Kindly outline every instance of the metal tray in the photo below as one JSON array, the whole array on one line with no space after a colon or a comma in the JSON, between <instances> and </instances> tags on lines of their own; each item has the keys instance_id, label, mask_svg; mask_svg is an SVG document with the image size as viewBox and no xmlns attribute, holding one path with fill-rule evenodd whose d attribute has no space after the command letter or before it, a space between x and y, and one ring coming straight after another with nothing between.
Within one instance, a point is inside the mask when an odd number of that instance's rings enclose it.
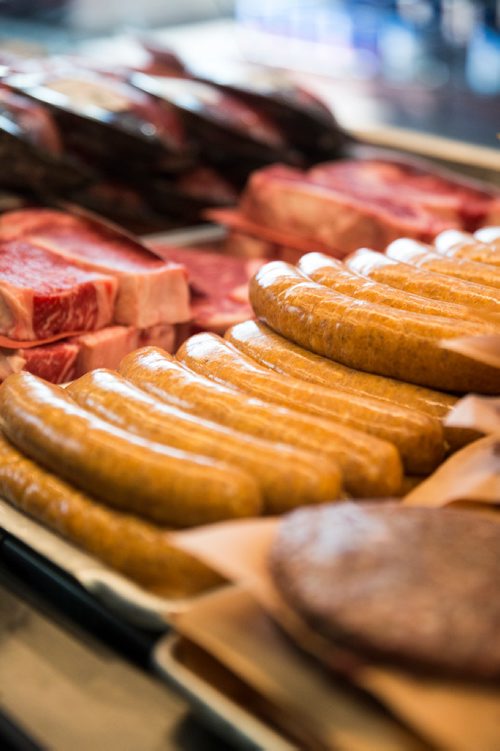
<instances>
[{"instance_id":1,"label":"metal tray","mask_svg":"<svg viewBox=\"0 0 500 751\"><path fill-rule=\"evenodd\" d=\"M28 546L74 579L100 602L132 625L149 630L165 630L169 620L169 615L186 608L202 595L183 599L168 599L151 594L129 579L105 565L92 556L80 550L72 544L14 508L5 501L0 498L0 537L3 530Z\"/></svg>"},{"instance_id":2,"label":"metal tray","mask_svg":"<svg viewBox=\"0 0 500 751\"><path fill-rule=\"evenodd\" d=\"M153 666L159 674L173 684L189 701L199 717L221 737L247 751L256 751L256 749L268 749L274 751L297 751L298 747L284 737L265 717L259 709L259 700L249 688L205 652L188 640L175 634L170 634L159 641L153 655Z\"/></svg>"}]
</instances>

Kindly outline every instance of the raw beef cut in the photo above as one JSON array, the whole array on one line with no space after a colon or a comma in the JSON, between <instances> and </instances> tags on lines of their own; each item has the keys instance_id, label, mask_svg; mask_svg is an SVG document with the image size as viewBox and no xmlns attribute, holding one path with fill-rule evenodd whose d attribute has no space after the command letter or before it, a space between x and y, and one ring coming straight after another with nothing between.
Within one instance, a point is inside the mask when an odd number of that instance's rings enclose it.
<instances>
[{"instance_id":1,"label":"raw beef cut","mask_svg":"<svg viewBox=\"0 0 500 751\"><path fill-rule=\"evenodd\" d=\"M365 245L380 250L398 237L406 236L427 241L445 229L456 225L452 222L436 217L419 204L404 201L399 194L388 195L375 190L351 190L350 184L333 187L327 186L313 180L309 175L287 167L277 165L255 172L250 179L240 204L240 210L244 217L256 224L260 223L275 230L280 230L304 238L309 244L310 250L317 248L319 243L335 251L345 254Z\"/></svg>"},{"instance_id":2,"label":"raw beef cut","mask_svg":"<svg viewBox=\"0 0 500 751\"><path fill-rule=\"evenodd\" d=\"M121 360L130 352L142 346L157 346L169 352L174 352L175 336L175 327L171 324L160 324L148 329L138 329L133 327L117 326L111 326L95 332L81 335L72 340L79 348L75 369L74 378L96 368L117 368Z\"/></svg>"},{"instance_id":3,"label":"raw beef cut","mask_svg":"<svg viewBox=\"0 0 500 751\"><path fill-rule=\"evenodd\" d=\"M314 181L334 189L344 190L362 199L372 201L373 197L386 195L389 200L395 199L420 206L435 216L454 223L465 230L474 230L485 224L492 223L500 219L500 197L487 190L470 185L457 175L450 176L435 172L430 172L416 165L395 160L374 160L349 161L348 160L323 164L312 168L307 175Z\"/></svg>"},{"instance_id":4,"label":"raw beef cut","mask_svg":"<svg viewBox=\"0 0 500 751\"><path fill-rule=\"evenodd\" d=\"M164 262L133 238L108 225L89 218L46 209L27 209L8 213L0 216L0 240L23 239L60 256L68 262L81 268L114 276L118 281L118 290L115 308L114 322L143 328L162 323L178 323L189 319L189 297L185 271L179 264Z\"/></svg>"},{"instance_id":5,"label":"raw beef cut","mask_svg":"<svg viewBox=\"0 0 500 751\"><path fill-rule=\"evenodd\" d=\"M381 251L395 239L403 236L430 243L437 234L451 228L472 231L482 224L495 221L500 212L500 193L476 185L458 177L453 177L409 163L386 160L357 160L334 162L316 166L307 172L281 165L274 165L254 172L248 182L237 210L215 209L207 214L229 227L235 232L288 248L305 252L319 250L341 257L364 245Z\"/></svg>"},{"instance_id":6,"label":"raw beef cut","mask_svg":"<svg viewBox=\"0 0 500 751\"><path fill-rule=\"evenodd\" d=\"M256 271L264 263L266 259L248 259L234 257L223 254L195 248L178 248L162 244L155 244L154 250L165 259L183 264L187 270L189 283L192 291L192 299L191 303L193 320L191 332L206 330L222 333L230 326L252 317L253 313L248 300L248 282Z\"/></svg>"},{"instance_id":7,"label":"raw beef cut","mask_svg":"<svg viewBox=\"0 0 500 751\"><path fill-rule=\"evenodd\" d=\"M169 352L174 352L178 327L170 324L161 324L147 329L122 326L107 326L98 331L85 333L68 339L28 348L8 349L0 348L0 382L13 372L19 372L24 369L53 383L63 383L78 377L93 369L101 367L115 369L126 354L141 346L157 346Z\"/></svg>"},{"instance_id":8,"label":"raw beef cut","mask_svg":"<svg viewBox=\"0 0 500 751\"><path fill-rule=\"evenodd\" d=\"M59 384L72 380L75 376L76 361L78 354L78 345L65 341L61 341L56 343L24 350L18 350L18 354L24 361L23 369L28 371L46 380Z\"/></svg>"},{"instance_id":9,"label":"raw beef cut","mask_svg":"<svg viewBox=\"0 0 500 751\"><path fill-rule=\"evenodd\" d=\"M117 287L117 281L112 277L78 268L56 254L23 240L0 243L0 334L19 340L34 340L45 339L57 334L91 330L105 326L112 321Z\"/></svg>"}]
</instances>

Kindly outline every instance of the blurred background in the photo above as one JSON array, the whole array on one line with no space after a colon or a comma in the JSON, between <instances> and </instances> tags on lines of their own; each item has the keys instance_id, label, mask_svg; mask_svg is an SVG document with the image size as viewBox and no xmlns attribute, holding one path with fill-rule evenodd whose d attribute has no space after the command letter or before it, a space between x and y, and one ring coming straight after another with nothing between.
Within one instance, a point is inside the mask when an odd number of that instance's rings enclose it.
<instances>
[{"instance_id":1,"label":"blurred background","mask_svg":"<svg viewBox=\"0 0 500 751\"><path fill-rule=\"evenodd\" d=\"M231 59L293 71L314 81L315 87L335 108L342 122L393 124L495 147L500 126L500 0L233 0L5 0L0 0L0 49L26 53L81 51L103 56L115 55L128 57L138 53L131 44L135 33L154 33L183 54L191 52L206 59Z\"/></svg>"}]
</instances>

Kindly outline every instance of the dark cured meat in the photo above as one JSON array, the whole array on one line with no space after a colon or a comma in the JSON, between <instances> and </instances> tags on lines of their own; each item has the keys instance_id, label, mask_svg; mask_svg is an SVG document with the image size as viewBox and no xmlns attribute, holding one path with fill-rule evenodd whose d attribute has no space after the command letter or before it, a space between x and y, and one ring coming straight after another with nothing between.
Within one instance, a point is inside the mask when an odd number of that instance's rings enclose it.
<instances>
[{"instance_id":1,"label":"dark cured meat","mask_svg":"<svg viewBox=\"0 0 500 751\"><path fill-rule=\"evenodd\" d=\"M174 106L182 113L188 129L196 140L200 141L203 155L215 163L235 157L266 163L278 160L300 161L299 155L294 153L280 128L271 119L236 98L225 93L216 87L190 79L148 75L135 72L130 79L134 86Z\"/></svg>"},{"instance_id":2,"label":"dark cured meat","mask_svg":"<svg viewBox=\"0 0 500 751\"><path fill-rule=\"evenodd\" d=\"M206 60L193 62L188 67L169 49L156 40L148 38L139 40L152 58L152 62L145 72L160 75L189 77L216 87L250 106L262 115L272 119L282 129L290 143L304 152L307 160L311 162L336 156L346 140L330 110L315 96L290 81L274 81L268 72L255 80L255 74L250 78L246 70L239 71L237 64L233 62L231 66Z\"/></svg>"},{"instance_id":3,"label":"dark cured meat","mask_svg":"<svg viewBox=\"0 0 500 751\"><path fill-rule=\"evenodd\" d=\"M51 191L68 191L87 182L91 178L88 170L62 154L62 143L57 126L46 109L26 97L16 94L0 85L0 185L7 187L44 193Z\"/></svg>"},{"instance_id":4,"label":"dark cured meat","mask_svg":"<svg viewBox=\"0 0 500 751\"><path fill-rule=\"evenodd\" d=\"M112 76L100 74L96 71L84 70L62 64L60 70L7 77L4 82L14 89L49 107L60 129L66 150L96 162L99 168L105 167L117 173L134 171L143 172L151 168L155 171L178 169L188 163L191 158L182 123L173 108L160 103L145 93Z\"/></svg>"}]
</instances>

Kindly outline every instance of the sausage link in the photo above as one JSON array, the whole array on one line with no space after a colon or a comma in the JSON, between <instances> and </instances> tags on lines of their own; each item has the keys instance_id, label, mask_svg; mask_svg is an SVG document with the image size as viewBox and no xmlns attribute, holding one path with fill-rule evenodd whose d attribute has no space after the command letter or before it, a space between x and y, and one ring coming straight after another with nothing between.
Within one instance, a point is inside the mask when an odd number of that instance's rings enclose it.
<instances>
[{"instance_id":1,"label":"sausage link","mask_svg":"<svg viewBox=\"0 0 500 751\"><path fill-rule=\"evenodd\" d=\"M492 248L496 252L500 251L500 226L487 226L489 227L484 227L478 230L474 233L474 237L481 242L486 244Z\"/></svg>"},{"instance_id":2,"label":"sausage link","mask_svg":"<svg viewBox=\"0 0 500 751\"><path fill-rule=\"evenodd\" d=\"M303 256L298 263L298 269L311 280L341 293L358 299L412 312L456 319L476 321L490 327L493 332L500 327L500 319L497 326L490 322L486 316L468 307L447 302L433 300L397 289L371 280L348 269L343 263L324 254L315 252Z\"/></svg>"},{"instance_id":3,"label":"sausage link","mask_svg":"<svg viewBox=\"0 0 500 751\"><path fill-rule=\"evenodd\" d=\"M480 241L470 234L456 230L445 230L436 237L434 243L436 251L441 255L449 257L482 263L498 267L500 267L500 243L498 250L487 243Z\"/></svg>"},{"instance_id":4,"label":"sausage link","mask_svg":"<svg viewBox=\"0 0 500 751\"><path fill-rule=\"evenodd\" d=\"M179 527L213 522L226 519L257 515L262 509L262 500L258 487L250 475L228 464L156 444L112 426L76 405L62 389L25 372L8 376L0 388L0 411L5 434L18 449L47 468L112 506L144 516L156 522Z\"/></svg>"},{"instance_id":5,"label":"sausage link","mask_svg":"<svg viewBox=\"0 0 500 751\"><path fill-rule=\"evenodd\" d=\"M379 497L388 496L398 491L401 483L402 469L398 453L394 446L387 442L327 420L259 400L191 372L159 348L148 347L127 355L120 365L119 372L138 386L161 400L184 410L251 435L307 449L321 456L326 455L339 464L347 491L355 497Z\"/></svg>"},{"instance_id":6,"label":"sausage link","mask_svg":"<svg viewBox=\"0 0 500 751\"><path fill-rule=\"evenodd\" d=\"M306 350L287 340L259 321L250 320L233 326L226 332L225 337L231 344L247 355L278 372L327 387L343 390L368 397L376 397L385 401L427 414L442 421L457 401L456 397L446 393L429 389L382 376L375 375L352 369ZM451 449L456 450L480 436L476 431L444 426L444 435Z\"/></svg>"},{"instance_id":7,"label":"sausage link","mask_svg":"<svg viewBox=\"0 0 500 751\"><path fill-rule=\"evenodd\" d=\"M344 261L347 267L355 272L368 277L376 281L407 292L436 300L467 306L477 311L483 311L494 314L500 314L500 293L493 288L478 284L464 281L441 274L395 261L380 253L366 249L360 249Z\"/></svg>"},{"instance_id":8,"label":"sausage link","mask_svg":"<svg viewBox=\"0 0 500 751\"><path fill-rule=\"evenodd\" d=\"M463 336L473 336L485 332L481 324L465 322L401 311L383 306L356 300L308 281L290 265L277 261L262 266L250 283L250 297L254 312L274 330L307 349L330 358L350 367L438 389L462 392L474 391L493 395L499 391L499 369L476 362L465 356L440 347L440 340Z\"/></svg>"},{"instance_id":9,"label":"sausage link","mask_svg":"<svg viewBox=\"0 0 500 751\"><path fill-rule=\"evenodd\" d=\"M138 388L118 374L108 370L95 370L74 381L67 389L74 400L82 407L121 428L161 444L226 461L247 471L255 478L263 494L266 513L280 513L302 505L337 499L341 491L341 475L337 464L327 457L318 457L301 449L246 435L167 405Z\"/></svg>"},{"instance_id":10,"label":"sausage link","mask_svg":"<svg viewBox=\"0 0 500 751\"><path fill-rule=\"evenodd\" d=\"M203 564L170 543L168 532L133 516L107 508L74 488L59 477L49 473L24 456L0 435L0 495L13 505L33 517L81 548L158 595L175 598L192 595L221 583L220 577Z\"/></svg>"},{"instance_id":11,"label":"sausage link","mask_svg":"<svg viewBox=\"0 0 500 751\"><path fill-rule=\"evenodd\" d=\"M445 258L434 252L427 246L414 240L403 238L395 241L386 248L386 255L391 259L435 272L458 278L468 282L473 282L500 290L500 268L491 267L484 264L457 258L450 259Z\"/></svg>"},{"instance_id":12,"label":"sausage link","mask_svg":"<svg viewBox=\"0 0 500 751\"><path fill-rule=\"evenodd\" d=\"M202 333L189 338L181 347L175 356L192 370L211 379L228 384L270 402L275 402L287 407L317 415L390 441L400 452L404 467L414 473L429 473L440 463L444 455L444 438L440 422L432 417L398 405L390 405L385 401L339 390L316 385L290 376L286 378L259 364L230 345L215 334Z\"/></svg>"}]
</instances>

